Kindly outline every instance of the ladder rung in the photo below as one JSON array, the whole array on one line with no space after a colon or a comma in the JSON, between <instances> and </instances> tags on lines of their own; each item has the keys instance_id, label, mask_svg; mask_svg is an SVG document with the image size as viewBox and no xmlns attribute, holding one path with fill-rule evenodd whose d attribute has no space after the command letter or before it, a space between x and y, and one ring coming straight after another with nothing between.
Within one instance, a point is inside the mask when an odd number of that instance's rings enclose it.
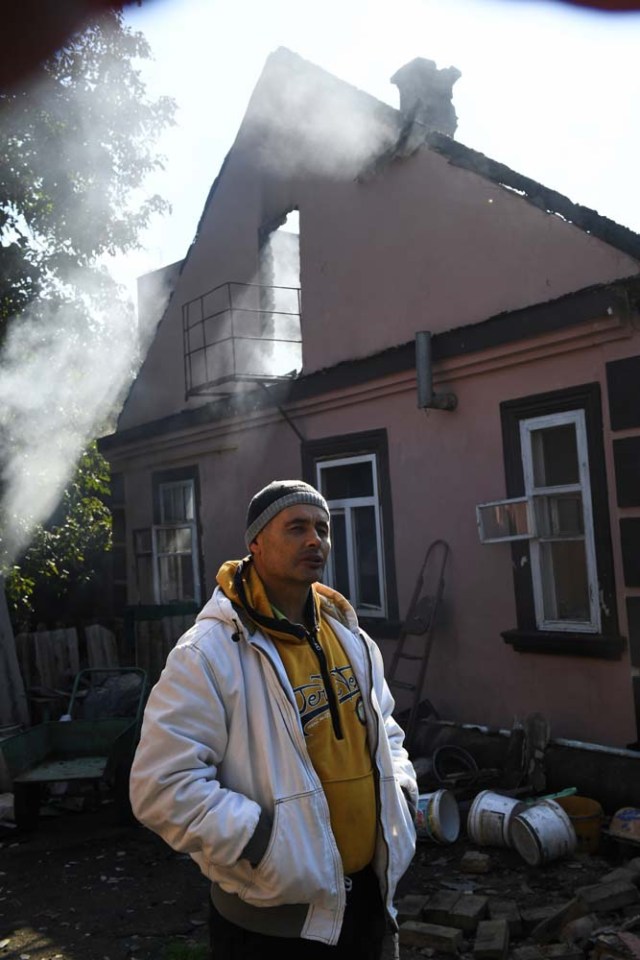
<instances>
[{"instance_id":1,"label":"ladder rung","mask_svg":"<svg viewBox=\"0 0 640 960\"><path fill-rule=\"evenodd\" d=\"M390 685L396 686L402 689L411 690L416 690L416 685L409 682L392 679L388 681Z\"/></svg>"}]
</instances>

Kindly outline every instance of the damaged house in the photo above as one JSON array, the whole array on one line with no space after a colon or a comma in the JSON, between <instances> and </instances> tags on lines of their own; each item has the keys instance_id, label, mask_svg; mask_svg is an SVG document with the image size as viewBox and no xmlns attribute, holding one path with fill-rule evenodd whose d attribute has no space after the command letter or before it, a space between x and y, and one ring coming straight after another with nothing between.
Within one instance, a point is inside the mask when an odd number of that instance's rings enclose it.
<instances>
[{"instance_id":1,"label":"damaged house","mask_svg":"<svg viewBox=\"0 0 640 960\"><path fill-rule=\"evenodd\" d=\"M238 133L209 195L194 239L184 261L140 279L141 324L156 322L152 306L169 294L142 366L122 410L116 432L99 442L114 476L117 605L128 617L186 612L208 599L221 561L242 556L245 507L255 491L274 478L303 477L320 488L333 508L333 553L326 579L349 597L391 666L420 574L430 596L443 589L434 631L415 641L430 648L423 694L442 718L503 728L536 711L548 719L553 735L623 748L640 737L640 236L457 142L452 90L459 71L417 58L393 76L401 97L395 110L282 48L268 58ZM416 665L399 663L398 677L415 675ZM397 689L398 707L409 705L411 692Z\"/></svg>"}]
</instances>

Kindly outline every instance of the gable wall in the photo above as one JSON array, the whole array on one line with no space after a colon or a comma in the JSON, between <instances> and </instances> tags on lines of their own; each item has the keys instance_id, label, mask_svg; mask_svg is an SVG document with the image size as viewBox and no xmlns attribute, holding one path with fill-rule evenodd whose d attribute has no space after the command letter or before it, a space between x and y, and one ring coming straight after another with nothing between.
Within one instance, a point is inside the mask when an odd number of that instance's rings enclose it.
<instances>
[{"instance_id":1,"label":"gable wall","mask_svg":"<svg viewBox=\"0 0 640 960\"><path fill-rule=\"evenodd\" d=\"M406 160L396 160L374 177L363 182L289 174L283 180L275 167L254 167L263 161L259 140L244 132L229 155L169 305L119 422L122 429L207 403L211 397L185 398L181 305L228 281L252 283L257 281L259 228L294 206L300 208L303 362L306 373L409 341L418 330L444 331L538 302L544 302L580 288L638 273L638 262L560 219L537 209L515 193L450 164L442 156L425 148Z\"/></svg>"},{"instance_id":2,"label":"gable wall","mask_svg":"<svg viewBox=\"0 0 640 960\"><path fill-rule=\"evenodd\" d=\"M335 183L305 197L301 212L301 248L304 362L307 373L351 357L364 356L412 339L418 330L437 332L476 322L506 311L555 298L565 293L639 272L637 262L559 218L539 210L517 194L450 164L435 152L424 149L408 159L391 164L384 172L364 183Z\"/></svg>"}]
</instances>

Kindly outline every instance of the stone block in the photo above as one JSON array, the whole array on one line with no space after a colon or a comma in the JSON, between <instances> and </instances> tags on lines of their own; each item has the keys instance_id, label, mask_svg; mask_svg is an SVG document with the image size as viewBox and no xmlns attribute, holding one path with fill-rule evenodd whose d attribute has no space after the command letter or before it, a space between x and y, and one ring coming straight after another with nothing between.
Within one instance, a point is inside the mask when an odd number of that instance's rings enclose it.
<instances>
[{"instance_id":1,"label":"stone block","mask_svg":"<svg viewBox=\"0 0 640 960\"><path fill-rule=\"evenodd\" d=\"M447 925L450 913L461 895L460 891L440 890L430 897L424 907L422 917L425 922L436 924Z\"/></svg>"},{"instance_id":2,"label":"stone block","mask_svg":"<svg viewBox=\"0 0 640 960\"><path fill-rule=\"evenodd\" d=\"M466 873L477 874L484 874L489 872L491 868L491 858L488 854L476 851L467 851L463 856L460 863L460 870Z\"/></svg>"},{"instance_id":3,"label":"stone block","mask_svg":"<svg viewBox=\"0 0 640 960\"><path fill-rule=\"evenodd\" d=\"M562 941L582 946L588 942L595 930L602 926L602 921L597 915L589 914L567 922L562 928L560 933L560 937Z\"/></svg>"},{"instance_id":4,"label":"stone block","mask_svg":"<svg viewBox=\"0 0 640 960\"><path fill-rule=\"evenodd\" d=\"M558 938L561 930L570 922L583 916L588 912L580 899L574 898L554 910L551 914L544 919L530 931L530 938L537 943L548 943Z\"/></svg>"},{"instance_id":5,"label":"stone block","mask_svg":"<svg viewBox=\"0 0 640 960\"><path fill-rule=\"evenodd\" d=\"M511 956L512 956L513 960L544 960L542 948L536 945L523 945L514 949Z\"/></svg>"},{"instance_id":6,"label":"stone block","mask_svg":"<svg viewBox=\"0 0 640 960\"><path fill-rule=\"evenodd\" d=\"M610 883L618 881L623 881L629 883L636 883L640 882L640 874L626 866L622 866L614 869L600 878L600 883Z\"/></svg>"},{"instance_id":7,"label":"stone block","mask_svg":"<svg viewBox=\"0 0 640 960\"><path fill-rule=\"evenodd\" d=\"M587 907L586 912L596 912L603 913L616 911L640 901L640 895L635 884L624 880L615 880L611 882L595 884L576 889L576 897Z\"/></svg>"},{"instance_id":8,"label":"stone block","mask_svg":"<svg viewBox=\"0 0 640 960\"><path fill-rule=\"evenodd\" d=\"M474 933L480 921L486 917L488 905L488 898L484 896L463 893L458 899L449 914L448 925L461 930L466 933Z\"/></svg>"},{"instance_id":9,"label":"stone block","mask_svg":"<svg viewBox=\"0 0 640 960\"><path fill-rule=\"evenodd\" d=\"M584 952L578 945L560 942L544 945L542 949L545 960L584 960Z\"/></svg>"},{"instance_id":10,"label":"stone block","mask_svg":"<svg viewBox=\"0 0 640 960\"><path fill-rule=\"evenodd\" d=\"M435 924L425 923L417 921L407 921L399 925L399 934L400 944L408 947L427 948L432 948L439 952L456 954L463 945L463 933L459 930Z\"/></svg>"},{"instance_id":11,"label":"stone block","mask_svg":"<svg viewBox=\"0 0 640 960\"><path fill-rule=\"evenodd\" d=\"M409 894L400 899L396 904L398 915L398 923L408 920L412 920L423 921L423 910L429 899L429 897L425 895Z\"/></svg>"},{"instance_id":12,"label":"stone block","mask_svg":"<svg viewBox=\"0 0 640 960\"><path fill-rule=\"evenodd\" d=\"M519 907L515 900L504 900L490 899L488 905L488 913L489 919L505 919L508 925L511 938L521 936L523 932L523 924Z\"/></svg>"},{"instance_id":13,"label":"stone block","mask_svg":"<svg viewBox=\"0 0 640 960\"><path fill-rule=\"evenodd\" d=\"M509 933L507 921L502 919L482 920L478 925L473 950L475 960L503 960L507 955L509 944Z\"/></svg>"},{"instance_id":14,"label":"stone block","mask_svg":"<svg viewBox=\"0 0 640 960\"><path fill-rule=\"evenodd\" d=\"M527 935L541 923L548 919L556 913L559 908L558 904L547 904L533 908L521 908L520 913L525 935Z\"/></svg>"}]
</instances>

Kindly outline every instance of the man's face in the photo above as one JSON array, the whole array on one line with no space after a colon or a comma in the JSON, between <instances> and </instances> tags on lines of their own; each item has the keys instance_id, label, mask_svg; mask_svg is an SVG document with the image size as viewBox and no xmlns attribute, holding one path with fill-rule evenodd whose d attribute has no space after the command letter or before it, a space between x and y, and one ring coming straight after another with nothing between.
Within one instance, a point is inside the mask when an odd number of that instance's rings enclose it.
<instances>
[{"instance_id":1,"label":"man's face","mask_svg":"<svg viewBox=\"0 0 640 960\"><path fill-rule=\"evenodd\" d=\"M314 505L300 504L285 508L266 525L251 544L251 548L257 572L266 584L270 583L310 585L320 579L330 550L329 518L323 509Z\"/></svg>"}]
</instances>

